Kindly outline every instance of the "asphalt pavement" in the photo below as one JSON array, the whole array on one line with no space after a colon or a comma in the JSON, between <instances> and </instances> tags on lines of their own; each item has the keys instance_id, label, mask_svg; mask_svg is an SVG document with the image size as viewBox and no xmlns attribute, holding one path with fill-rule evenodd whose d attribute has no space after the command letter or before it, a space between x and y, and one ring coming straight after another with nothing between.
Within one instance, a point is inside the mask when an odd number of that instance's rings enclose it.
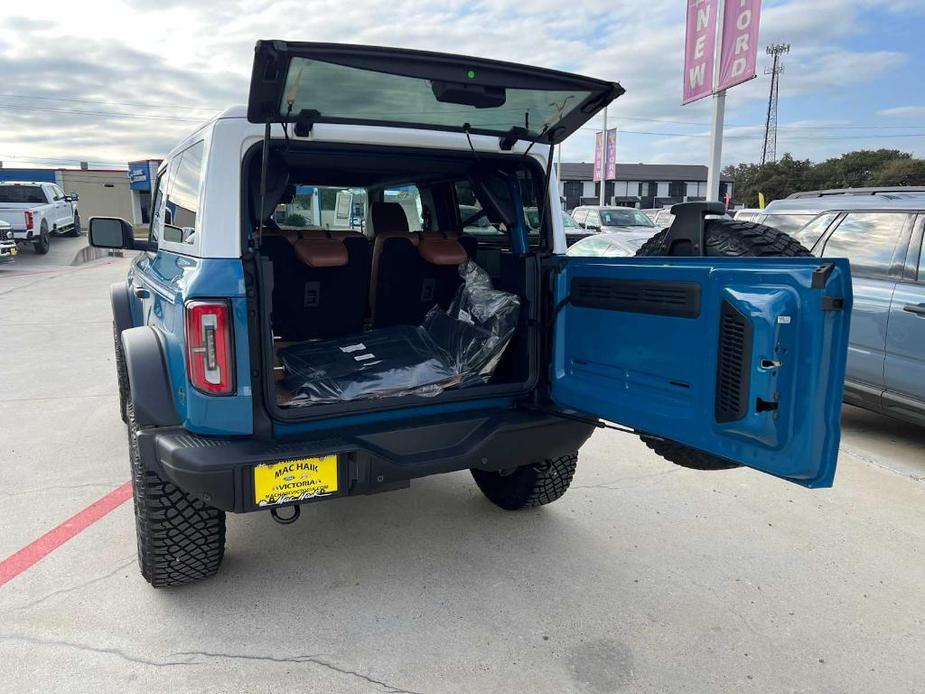
<instances>
[{"instance_id":1,"label":"asphalt pavement","mask_svg":"<svg viewBox=\"0 0 925 694\"><path fill-rule=\"evenodd\" d=\"M575 482L562 500L539 510L507 514L485 501L466 472L429 478L397 492L306 506L299 522L283 528L264 513L229 517L226 562L216 578L180 589L153 591L137 572L131 501L120 504L0 587L0 691L109 692L646 692L923 692L925 683L925 431L847 407L840 465L834 489L811 491L743 469L710 473L682 470L657 457L631 435L600 430L582 450ZM121 487L129 477L125 430L118 414L107 285L124 277L129 258L105 259L71 267L66 258L31 256L27 249L16 264L0 267L0 562Z\"/></svg>"}]
</instances>

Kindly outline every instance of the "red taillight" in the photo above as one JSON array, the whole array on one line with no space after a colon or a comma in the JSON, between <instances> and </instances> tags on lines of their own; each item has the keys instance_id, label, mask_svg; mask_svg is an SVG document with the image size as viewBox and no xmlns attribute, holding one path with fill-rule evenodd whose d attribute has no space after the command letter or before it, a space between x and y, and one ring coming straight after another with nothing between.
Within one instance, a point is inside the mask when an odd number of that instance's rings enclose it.
<instances>
[{"instance_id":1,"label":"red taillight","mask_svg":"<svg viewBox=\"0 0 925 694\"><path fill-rule=\"evenodd\" d=\"M227 395L234 392L234 357L229 304L223 301L192 301L186 304L186 338L188 371L191 384L198 390L213 395Z\"/></svg>"},{"instance_id":2,"label":"red taillight","mask_svg":"<svg viewBox=\"0 0 925 694\"><path fill-rule=\"evenodd\" d=\"M34 224L33 213L28 210L24 211L25 221L25 229L29 230L33 229Z\"/></svg>"}]
</instances>

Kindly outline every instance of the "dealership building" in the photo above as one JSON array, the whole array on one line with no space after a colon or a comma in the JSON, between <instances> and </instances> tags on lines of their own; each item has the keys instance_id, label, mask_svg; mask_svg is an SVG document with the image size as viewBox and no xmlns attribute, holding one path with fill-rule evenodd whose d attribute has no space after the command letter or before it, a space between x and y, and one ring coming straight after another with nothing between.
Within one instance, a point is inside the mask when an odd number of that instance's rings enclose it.
<instances>
[{"instance_id":1,"label":"dealership building","mask_svg":"<svg viewBox=\"0 0 925 694\"><path fill-rule=\"evenodd\" d=\"M92 216L112 216L124 218L135 224L147 223L149 219L151 187L160 160L145 160L128 163L128 171L123 169L69 168L11 168L0 166L0 182L13 181L47 182L56 184L68 194L75 193L79 196L78 206L83 221Z\"/></svg>"},{"instance_id":2,"label":"dealership building","mask_svg":"<svg viewBox=\"0 0 925 694\"><path fill-rule=\"evenodd\" d=\"M617 162L615 179L606 181L605 192L605 202L609 205L637 207L642 209L663 207L682 202L705 200L707 181L707 167L699 165L653 164L626 164ZM593 163L564 163L559 164L559 190L568 211L582 204L600 204L600 183L593 180ZM720 200L724 199L727 192L732 196L732 178L722 175L720 185Z\"/></svg>"}]
</instances>

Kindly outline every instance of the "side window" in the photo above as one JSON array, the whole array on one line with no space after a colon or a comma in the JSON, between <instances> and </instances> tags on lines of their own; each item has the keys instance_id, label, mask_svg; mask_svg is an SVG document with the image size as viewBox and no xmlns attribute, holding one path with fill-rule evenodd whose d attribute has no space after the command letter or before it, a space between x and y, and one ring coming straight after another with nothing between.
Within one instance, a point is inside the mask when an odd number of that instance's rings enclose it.
<instances>
[{"instance_id":1,"label":"side window","mask_svg":"<svg viewBox=\"0 0 925 694\"><path fill-rule=\"evenodd\" d=\"M53 202L58 200L57 195L52 185L47 185L43 187L46 198L48 202Z\"/></svg>"},{"instance_id":2,"label":"side window","mask_svg":"<svg viewBox=\"0 0 925 694\"><path fill-rule=\"evenodd\" d=\"M423 231L423 226L424 208L422 204L420 192L414 184L409 184L383 190L383 201L397 203L401 205L406 215L410 231Z\"/></svg>"},{"instance_id":3,"label":"side window","mask_svg":"<svg viewBox=\"0 0 925 694\"><path fill-rule=\"evenodd\" d=\"M577 224L581 225L585 223L588 215L588 210L579 210L573 213L573 218Z\"/></svg>"},{"instance_id":4,"label":"side window","mask_svg":"<svg viewBox=\"0 0 925 694\"><path fill-rule=\"evenodd\" d=\"M586 223L586 227L593 228L601 228L601 221L599 213L595 210L590 210L588 213Z\"/></svg>"},{"instance_id":5,"label":"side window","mask_svg":"<svg viewBox=\"0 0 925 694\"><path fill-rule=\"evenodd\" d=\"M204 143L201 141L182 152L174 174L166 191L166 198L163 234L164 241L192 244L195 234L202 180L202 162Z\"/></svg>"},{"instance_id":6,"label":"side window","mask_svg":"<svg viewBox=\"0 0 925 694\"><path fill-rule=\"evenodd\" d=\"M816 243L832 222L838 216L838 212L828 212L820 215L800 229L791 233L791 236L802 244L806 248L811 250Z\"/></svg>"},{"instance_id":7,"label":"side window","mask_svg":"<svg viewBox=\"0 0 925 694\"><path fill-rule=\"evenodd\" d=\"M156 179L155 183L154 202L151 209L151 219L149 233L149 241L156 246L159 239L163 237L163 233L165 222L167 216L166 201L166 194L172 175L176 167L176 160L171 160L168 164L166 168L161 170Z\"/></svg>"},{"instance_id":8,"label":"side window","mask_svg":"<svg viewBox=\"0 0 925 694\"><path fill-rule=\"evenodd\" d=\"M908 218L907 214L893 213L875 213L860 212L848 214L838 226L826 242L823 255L834 257L846 257L851 261L853 273L869 275L885 275L889 274L895 247Z\"/></svg>"},{"instance_id":9,"label":"side window","mask_svg":"<svg viewBox=\"0 0 925 694\"><path fill-rule=\"evenodd\" d=\"M918 265L917 278L919 282L925 283L925 238L923 238L922 241L919 260Z\"/></svg>"},{"instance_id":10,"label":"side window","mask_svg":"<svg viewBox=\"0 0 925 694\"><path fill-rule=\"evenodd\" d=\"M486 215L477 216L483 209L468 181L460 181L455 184L455 190L460 220L464 225L464 233L479 235L495 235L501 233L491 223Z\"/></svg>"}]
</instances>

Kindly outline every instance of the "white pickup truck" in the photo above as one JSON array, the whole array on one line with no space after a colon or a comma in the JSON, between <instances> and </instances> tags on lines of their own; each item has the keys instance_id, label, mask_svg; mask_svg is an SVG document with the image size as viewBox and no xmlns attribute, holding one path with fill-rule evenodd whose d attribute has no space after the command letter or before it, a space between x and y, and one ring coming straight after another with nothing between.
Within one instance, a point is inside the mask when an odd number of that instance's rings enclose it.
<instances>
[{"instance_id":1,"label":"white pickup truck","mask_svg":"<svg viewBox=\"0 0 925 694\"><path fill-rule=\"evenodd\" d=\"M17 253L17 247L13 237L11 225L3 221L0 221L0 263L8 262L13 260Z\"/></svg>"},{"instance_id":2,"label":"white pickup truck","mask_svg":"<svg viewBox=\"0 0 925 694\"><path fill-rule=\"evenodd\" d=\"M32 242L37 254L46 254L49 249L49 240L51 235L59 235L80 236L80 220L77 204L77 196L65 194L60 187L52 183L7 181L0 183L0 220L11 224L14 240Z\"/></svg>"}]
</instances>

